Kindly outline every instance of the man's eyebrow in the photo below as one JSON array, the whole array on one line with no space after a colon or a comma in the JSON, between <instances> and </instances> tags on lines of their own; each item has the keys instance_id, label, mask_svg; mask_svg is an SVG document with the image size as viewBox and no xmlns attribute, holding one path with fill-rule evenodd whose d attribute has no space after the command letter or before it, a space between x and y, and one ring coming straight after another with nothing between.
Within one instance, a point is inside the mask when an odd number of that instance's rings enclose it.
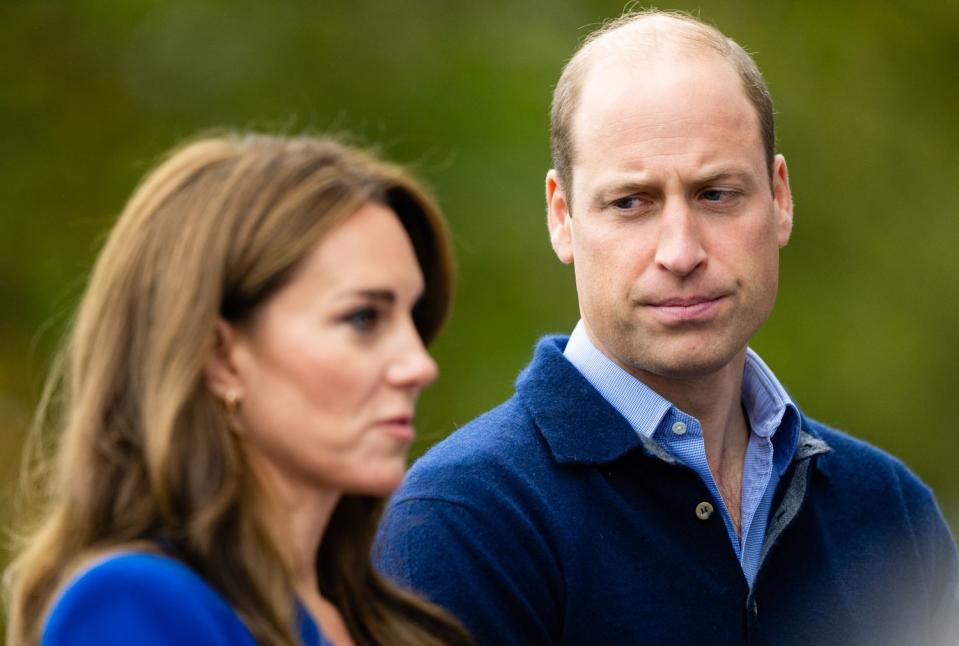
<instances>
[{"instance_id":1,"label":"man's eyebrow","mask_svg":"<svg viewBox=\"0 0 959 646\"><path fill-rule=\"evenodd\" d=\"M723 169L715 172L704 175L696 180L695 184L700 185L704 185L717 182L733 180L751 186L754 184L753 176L750 172L740 169Z\"/></svg>"},{"instance_id":2,"label":"man's eyebrow","mask_svg":"<svg viewBox=\"0 0 959 646\"><path fill-rule=\"evenodd\" d=\"M653 188L653 183L644 181L626 180L619 182L615 181L600 187L596 192L594 198L595 202L606 202L619 197L627 196L632 194L650 192Z\"/></svg>"}]
</instances>

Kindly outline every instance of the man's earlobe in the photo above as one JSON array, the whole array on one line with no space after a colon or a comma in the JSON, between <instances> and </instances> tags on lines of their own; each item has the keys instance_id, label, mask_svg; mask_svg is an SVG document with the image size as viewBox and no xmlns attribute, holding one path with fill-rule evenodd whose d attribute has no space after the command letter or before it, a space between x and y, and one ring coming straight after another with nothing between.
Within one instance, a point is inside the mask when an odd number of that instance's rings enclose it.
<instances>
[{"instance_id":1,"label":"man's earlobe","mask_svg":"<svg viewBox=\"0 0 959 646\"><path fill-rule=\"evenodd\" d=\"M559 260L565 264L573 263L573 253L571 224L571 215L565 191L560 183L558 173L552 168L548 173L546 179L547 223L550 234L551 244Z\"/></svg>"}]
</instances>

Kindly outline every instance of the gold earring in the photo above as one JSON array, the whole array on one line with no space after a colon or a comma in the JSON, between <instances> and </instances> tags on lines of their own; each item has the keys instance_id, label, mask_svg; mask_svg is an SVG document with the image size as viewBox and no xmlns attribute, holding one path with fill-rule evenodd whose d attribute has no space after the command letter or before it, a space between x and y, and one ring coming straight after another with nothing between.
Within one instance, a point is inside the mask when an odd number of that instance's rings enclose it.
<instances>
[{"instance_id":1,"label":"gold earring","mask_svg":"<svg viewBox=\"0 0 959 646\"><path fill-rule=\"evenodd\" d=\"M224 404L228 417L234 417L239 406L240 400L240 394L235 390L231 390L224 395Z\"/></svg>"},{"instance_id":2,"label":"gold earring","mask_svg":"<svg viewBox=\"0 0 959 646\"><path fill-rule=\"evenodd\" d=\"M241 400L239 392L235 390L230 390L224 395L223 402L228 428L236 434L241 435L242 433L236 418L236 413L239 408Z\"/></svg>"}]
</instances>

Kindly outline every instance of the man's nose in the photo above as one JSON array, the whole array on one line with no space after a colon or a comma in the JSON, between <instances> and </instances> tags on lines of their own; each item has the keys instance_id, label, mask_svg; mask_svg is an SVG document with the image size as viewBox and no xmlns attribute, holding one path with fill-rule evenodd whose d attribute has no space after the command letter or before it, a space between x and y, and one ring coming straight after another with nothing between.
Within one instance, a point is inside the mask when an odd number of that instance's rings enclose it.
<instances>
[{"instance_id":1,"label":"man's nose","mask_svg":"<svg viewBox=\"0 0 959 646\"><path fill-rule=\"evenodd\" d=\"M701 239L700 223L696 220L696 215L684 199L675 199L667 202L662 212L655 258L657 265L677 276L685 276L690 274L706 260L706 252Z\"/></svg>"}]
</instances>

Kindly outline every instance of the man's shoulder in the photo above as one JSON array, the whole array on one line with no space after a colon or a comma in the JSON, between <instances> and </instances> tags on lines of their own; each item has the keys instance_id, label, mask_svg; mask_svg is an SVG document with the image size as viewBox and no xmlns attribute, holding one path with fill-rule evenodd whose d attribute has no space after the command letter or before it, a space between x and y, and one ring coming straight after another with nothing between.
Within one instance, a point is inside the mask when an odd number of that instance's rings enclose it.
<instances>
[{"instance_id":1,"label":"man's shoulder","mask_svg":"<svg viewBox=\"0 0 959 646\"><path fill-rule=\"evenodd\" d=\"M917 497L928 503L932 498L931 490L903 461L886 451L864 440L818 421L803 417L803 430L826 443L830 450L819 458L819 469L837 484L854 492L868 492L874 495L894 488L901 495L905 495L912 499Z\"/></svg>"},{"instance_id":2,"label":"man's shoulder","mask_svg":"<svg viewBox=\"0 0 959 646\"><path fill-rule=\"evenodd\" d=\"M519 396L515 394L510 398L493 408L481 414L453 432L430 449L424 457L445 461L479 457L495 458L499 456L506 457L513 454L510 447L520 443L528 443L533 437L535 430L535 424L528 410Z\"/></svg>"},{"instance_id":3,"label":"man's shoulder","mask_svg":"<svg viewBox=\"0 0 959 646\"><path fill-rule=\"evenodd\" d=\"M437 490L434 486L438 481L442 482L442 490L448 491L460 482L478 479L488 482L496 478L508 478L510 472L516 473L524 471L529 465L539 460L548 460L545 445L521 399L515 395L506 401L479 416L455 431L432 447L412 465L400 493L406 493L423 488L433 491Z\"/></svg>"}]
</instances>

